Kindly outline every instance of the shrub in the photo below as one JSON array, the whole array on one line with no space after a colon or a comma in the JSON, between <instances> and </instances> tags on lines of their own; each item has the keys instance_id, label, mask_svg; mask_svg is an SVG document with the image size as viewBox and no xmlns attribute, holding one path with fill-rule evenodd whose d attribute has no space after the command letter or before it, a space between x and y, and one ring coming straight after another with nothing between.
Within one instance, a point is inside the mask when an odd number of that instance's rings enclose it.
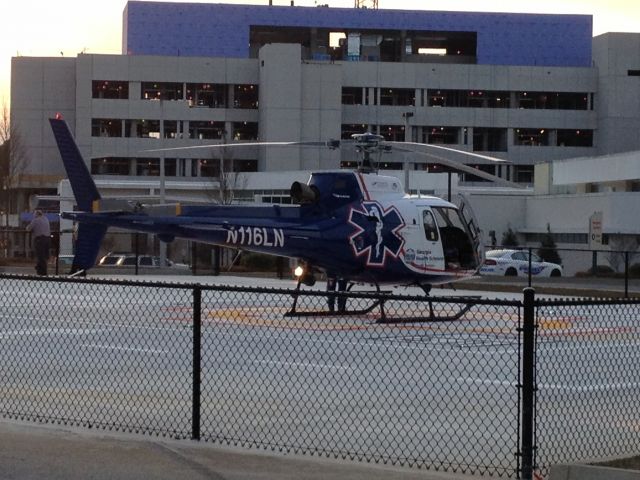
<instances>
[{"instance_id":1,"label":"shrub","mask_svg":"<svg viewBox=\"0 0 640 480\"><path fill-rule=\"evenodd\" d=\"M507 231L503 233L501 241L501 246L506 247L516 247L518 246L518 242L517 237L514 231L513 231L510 226Z\"/></svg>"},{"instance_id":2,"label":"shrub","mask_svg":"<svg viewBox=\"0 0 640 480\"><path fill-rule=\"evenodd\" d=\"M249 271L273 271L276 267L276 257L272 255L260 254L261 253L244 252L241 257L240 261L240 265Z\"/></svg>"}]
</instances>

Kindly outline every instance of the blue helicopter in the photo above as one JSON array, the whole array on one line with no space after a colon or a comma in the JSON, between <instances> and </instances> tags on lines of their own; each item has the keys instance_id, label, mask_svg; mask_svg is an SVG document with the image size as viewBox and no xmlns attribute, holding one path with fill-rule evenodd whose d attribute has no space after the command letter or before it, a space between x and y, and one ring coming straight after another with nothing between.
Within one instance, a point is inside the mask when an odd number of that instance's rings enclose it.
<instances>
[{"instance_id":1,"label":"blue helicopter","mask_svg":"<svg viewBox=\"0 0 640 480\"><path fill-rule=\"evenodd\" d=\"M83 271L94 267L102 239L109 227L154 234L165 243L180 238L216 245L298 259L301 267L297 269L298 284L313 285L317 272L326 273L329 290L346 290L348 284L363 283L376 285L418 285L428 294L432 285L449 283L475 275L483 261L484 253L479 227L468 204L457 205L436 197L406 195L398 178L378 174L371 167L371 154L388 148L407 149L403 142L384 142L383 137L369 133L353 135L356 148L362 155L362 164L358 170L323 171L312 173L307 183L294 182L289 193L295 205L190 205L176 204L157 206L101 197L66 122L59 115L50 122L77 204L77 211L61 213L63 217L79 224L72 271ZM502 179L437 156L438 163L504 183ZM340 140L325 143L329 148L338 148ZM433 154L413 149L408 151L433 157ZM299 144L291 141L278 144ZM433 146L452 151L447 147ZM423 147L428 145L408 144Z\"/></svg>"}]
</instances>

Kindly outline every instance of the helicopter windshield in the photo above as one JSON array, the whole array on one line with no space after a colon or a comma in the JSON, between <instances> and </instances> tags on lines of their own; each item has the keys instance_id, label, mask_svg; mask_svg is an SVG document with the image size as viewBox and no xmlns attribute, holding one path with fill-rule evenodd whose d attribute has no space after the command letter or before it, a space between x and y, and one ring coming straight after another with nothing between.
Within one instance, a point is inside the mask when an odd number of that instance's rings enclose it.
<instances>
[{"instance_id":1,"label":"helicopter windshield","mask_svg":"<svg viewBox=\"0 0 640 480\"><path fill-rule=\"evenodd\" d=\"M441 236L442 240L446 269L474 269L478 266L472 243L471 237L458 209L450 207L432 207Z\"/></svg>"}]
</instances>

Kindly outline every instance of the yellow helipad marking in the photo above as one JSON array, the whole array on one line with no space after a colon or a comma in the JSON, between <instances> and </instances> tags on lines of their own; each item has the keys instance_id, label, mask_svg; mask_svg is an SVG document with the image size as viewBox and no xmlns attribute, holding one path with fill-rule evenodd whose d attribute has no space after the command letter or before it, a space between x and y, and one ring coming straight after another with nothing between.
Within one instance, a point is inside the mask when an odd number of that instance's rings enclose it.
<instances>
[{"instance_id":1,"label":"yellow helipad marking","mask_svg":"<svg viewBox=\"0 0 640 480\"><path fill-rule=\"evenodd\" d=\"M283 316L288 312L288 308L280 307L263 308L253 307L230 307L203 311L203 319L221 324L231 324L249 326L297 330L320 331L346 331L380 329L439 331L446 332L492 334L510 334L516 331L518 320L518 315L501 315L499 325L478 325L476 322L495 318L488 312L468 312L459 319L450 322L432 323L427 321L423 323L415 322L385 324L376 322L380 316L379 311L375 310L365 315L343 316L289 317ZM385 309L388 318L416 317L429 315L425 310L414 311ZM434 308L434 315L451 315L451 311L440 311ZM298 310L298 313L308 313L309 311Z\"/></svg>"},{"instance_id":2,"label":"yellow helipad marking","mask_svg":"<svg viewBox=\"0 0 640 480\"><path fill-rule=\"evenodd\" d=\"M543 319L539 322L539 328L546 330L568 330L573 326L573 322L565 319L559 318L549 318Z\"/></svg>"},{"instance_id":3,"label":"yellow helipad marking","mask_svg":"<svg viewBox=\"0 0 640 480\"><path fill-rule=\"evenodd\" d=\"M256 327L308 331L348 331L388 329L396 330L429 331L444 333L453 333L501 335L511 335L516 333L521 319L517 311L506 311L470 310L456 320L441 322L428 322L429 313L428 308L403 309L390 306L384 307L388 319L414 317L425 317L425 323L415 322L385 324L376 322L381 316L378 308L365 315L341 316L322 315L306 317L284 317L290 308L277 306L267 307L236 307L203 309L202 316L203 321L212 323ZM616 332L590 329L582 330L578 328L588 318L577 316L546 316L538 321L539 334L556 335L610 335ZM168 313L173 315L170 319L178 321L191 321L191 307L182 306L165 308ZM442 309L434 306L433 314L437 317L446 317L454 314L454 310L446 308ZM298 313L307 313L314 311L298 309ZM318 309L317 314L323 313Z\"/></svg>"},{"instance_id":4,"label":"yellow helipad marking","mask_svg":"<svg viewBox=\"0 0 640 480\"><path fill-rule=\"evenodd\" d=\"M240 308L217 309L205 311L203 317L216 322L237 324L241 325L287 329L332 331L337 330L357 330L371 328L371 319L365 318L356 321L352 318L348 319L337 317L296 318L296 317L285 318L284 315L288 312L288 308L276 307L267 309L252 307L238 307Z\"/></svg>"}]
</instances>

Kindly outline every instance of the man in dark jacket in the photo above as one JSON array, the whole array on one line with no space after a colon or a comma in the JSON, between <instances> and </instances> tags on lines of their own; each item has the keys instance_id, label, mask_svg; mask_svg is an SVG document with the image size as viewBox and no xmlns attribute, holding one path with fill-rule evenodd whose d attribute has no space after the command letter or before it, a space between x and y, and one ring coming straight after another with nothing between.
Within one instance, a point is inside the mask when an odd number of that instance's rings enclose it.
<instances>
[{"instance_id":1,"label":"man in dark jacket","mask_svg":"<svg viewBox=\"0 0 640 480\"><path fill-rule=\"evenodd\" d=\"M34 213L34 217L30 224L27 226L27 230L32 233L33 245L36 257L36 264L35 268L37 274L42 276L47 275L47 263L49 259L49 255L51 238L50 224L47 218L40 209L36 209Z\"/></svg>"}]
</instances>

